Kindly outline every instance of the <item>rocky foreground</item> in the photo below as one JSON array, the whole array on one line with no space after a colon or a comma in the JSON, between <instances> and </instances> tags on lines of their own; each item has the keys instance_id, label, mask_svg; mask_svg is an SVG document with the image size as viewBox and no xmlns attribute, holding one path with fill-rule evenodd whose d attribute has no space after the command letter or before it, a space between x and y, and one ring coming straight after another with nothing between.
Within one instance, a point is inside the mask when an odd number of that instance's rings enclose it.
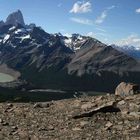
<instances>
[{"instance_id":1,"label":"rocky foreground","mask_svg":"<svg viewBox=\"0 0 140 140\"><path fill-rule=\"evenodd\" d=\"M87 97L57 101L48 102L40 103L0 103L0 140L101 140L105 139L118 140L140 140L140 94L136 95L128 96L123 98L119 96L111 95L91 97Z\"/></svg>"}]
</instances>

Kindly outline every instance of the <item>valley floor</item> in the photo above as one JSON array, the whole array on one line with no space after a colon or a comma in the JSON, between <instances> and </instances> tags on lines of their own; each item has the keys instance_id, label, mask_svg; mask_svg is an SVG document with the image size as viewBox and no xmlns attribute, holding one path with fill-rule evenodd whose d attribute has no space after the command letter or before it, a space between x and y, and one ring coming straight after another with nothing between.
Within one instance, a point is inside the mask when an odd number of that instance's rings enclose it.
<instances>
[{"instance_id":1,"label":"valley floor","mask_svg":"<svg viewBox=\"0 0 140 140\"><path fill-rule=\"evenodd\" d=\"M109 140L107 139L116 140L140 140L140 95L129 96L124 99L113 95L107 95L105 96L85 97L81 98L56 101L49 102L31 103L0 103L0 140Z\"/></svg>"}]
</instances>

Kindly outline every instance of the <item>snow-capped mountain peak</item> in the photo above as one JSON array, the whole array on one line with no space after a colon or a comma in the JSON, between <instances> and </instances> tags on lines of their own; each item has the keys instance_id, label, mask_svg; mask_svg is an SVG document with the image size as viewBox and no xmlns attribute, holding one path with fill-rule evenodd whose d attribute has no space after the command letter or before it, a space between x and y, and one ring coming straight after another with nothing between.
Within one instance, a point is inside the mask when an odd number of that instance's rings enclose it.
<instances>
[{"instance_id":1,"label":"snow-capped mountain peak","mask_svg":"<svg viewBox=\"0 0 140 140\"><path fill-rule=\"evenodd\" d=\"M137 47L130 45L124 45L120 46L122 45L119 46L114 44L110 46L112 46L112 47L122 52L123 52L128 55L134 58L139 59L140 59L140 47L137 46Z\"/></svg>"}]
</instances>

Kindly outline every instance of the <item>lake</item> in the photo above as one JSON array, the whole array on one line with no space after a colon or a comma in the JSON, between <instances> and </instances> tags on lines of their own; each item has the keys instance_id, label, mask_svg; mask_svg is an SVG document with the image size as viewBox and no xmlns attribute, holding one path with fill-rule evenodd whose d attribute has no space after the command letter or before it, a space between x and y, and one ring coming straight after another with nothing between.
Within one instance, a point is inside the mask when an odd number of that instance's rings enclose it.
<instances>
[{"instance_id":1,"label":"lake","mask_svg":"<svg viewBox=\"0 0 140 140\"><path fill-rule=\"evenodd\" d=\"M14 81L14 77L8 74L2 73L0 73L0 83L2 83Z\"/></svg>"},{"instance_id":2,"label":"lake","mask_svg":"<svg viewBox=\"0 0 140 140\"><path fill-rule=\"evenodd\" d=\"M80 91L80 92L71 91L49 90L51 89L47 90L38 90L22 91L12 89L0 88L0 102L7 102L5 101L14 102L45 102L54 100L58 100L74 98L78 98L82 96L90 96L105 95L106 93L97 92L93 91L87 92L88 91L84 92Z\"/></svg>"}]
</instances>

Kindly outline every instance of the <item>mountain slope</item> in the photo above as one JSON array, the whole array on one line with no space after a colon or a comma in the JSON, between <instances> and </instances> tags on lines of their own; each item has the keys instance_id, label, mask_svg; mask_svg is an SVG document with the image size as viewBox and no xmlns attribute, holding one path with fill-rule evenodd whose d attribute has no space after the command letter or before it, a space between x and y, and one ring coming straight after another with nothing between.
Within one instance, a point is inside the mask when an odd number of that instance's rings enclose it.
<instances>
[{"instance_id":1,"label":"mountain slope","mask_svg":"<svg viewBox=\"0 0 140 140\"><path fill-rule=\"evenodd\" d=\"M137 63L137 61L130 57L114 49L110 46L105 45L100 42L95 42L94 39L90 38L82 47L86 49L82 49L78 52L75 55L68 67L69 68L69 72L72 73L76 71L78 74L79 75L86 73L88 74L97 73L101 71L116 71L114 72L132 70L136 67Z\"/></svg>"},{"instance_id":2,"label":"mountain slope","mask_svg":"<svg viewBox=\"0 0 140 140\"><path fill-rule=\"evenodd\" d=\"M68 58L70 54L74 52L70 49L64 46L59 37L58 36L54 36L47 33L38 27L34 27L31 31L28 31L27 29L17 26L19 27L12 28L14 27L9 28L8 32L2 40L0 45L1 47L0 46L1 55L0 53L1 58L1 62L3 62L9 64L11 67L16 68L21 68L26 64L30 65L34 63L36 63L36 68L42 69L44 66L49 67L49 65L46 66L45 63L50 63L51 66L53 61L55 63L52 64L57 63L58 63L57 60L55 61L55 59L66 59L65 58L68 53Z\"/></svg>"},{"instance_id":3,"label":"mountain slope","mask_svg":"<svg viewBox=\"0 0 140 140\"><path fill-rule=\"evenodd\" d=\"M94 90L107 91L115 89L115 87L120 81L124 81L135 82L140 83L140 75L139 64L136 60L117 50L111 47L106 45L99 41L93 38L77 34L73 34L71 37L67 37L60 34L51 34L47 33L40 27L36 27L35 24L28 25L24 25L19 23L13 24L5 24L0 27L0 60L1 64L7 64L11 68L15 69L21 73L21 79L26 81L30 83L36 88L57 88L68 90Z\"/></svg>"}]
</instances>

